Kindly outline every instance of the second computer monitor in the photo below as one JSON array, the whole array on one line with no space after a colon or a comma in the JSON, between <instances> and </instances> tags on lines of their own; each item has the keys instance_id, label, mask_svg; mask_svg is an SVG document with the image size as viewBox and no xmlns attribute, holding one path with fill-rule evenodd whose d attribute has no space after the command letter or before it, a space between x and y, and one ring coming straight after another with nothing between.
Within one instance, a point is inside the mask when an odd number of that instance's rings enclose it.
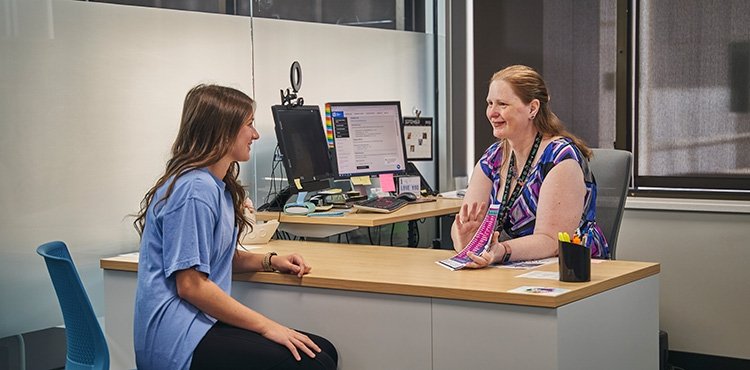
<instances>
[{"instance_id":1,"label":"second computer monitor","mask_svg":"<svg viewBox=\"0 0 750 370\"><path fill-rule=\"evenodd\" d=\"M319 108L315 106L306 106L288 107L276 105L271 107L275 124L275 130L284 165L290 185L294 192L298 190L311 191L328 188L334 176L334 172L328 152L328 148Z\"/></svg>"},{"instance_id":2,"label":"second computer monitor","mask_svg":"<svg viewBox=\"0 0 750 370\"><path fill-rule=\"evenodd\" d=\"M362 102L328 103L325 108L330 115L333 134L334 154L334 161L338 177L344 177L371 175L385 173L403 173L406 166L404 143L402 139L400 102L396 101L388 102Z\"/></svg>"}]
</instances>

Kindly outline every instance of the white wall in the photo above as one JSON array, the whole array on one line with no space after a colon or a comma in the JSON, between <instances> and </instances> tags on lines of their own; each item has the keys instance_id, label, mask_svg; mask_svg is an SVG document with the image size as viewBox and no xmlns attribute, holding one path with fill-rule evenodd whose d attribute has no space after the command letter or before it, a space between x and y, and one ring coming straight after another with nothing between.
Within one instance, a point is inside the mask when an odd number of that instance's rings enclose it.
<instances>
[{"instance_id":1,"label":"white wall","mask_svg":"<svg viewBox=\"0 0 750 370\"><path fill-rule=\"evenodd\" d=\"M671 205L649 209L629 198L618 241L617 259L660 262L661 266L660 283L660 328L668 332L670 350L699 353L750 359L750 320L746 317L750 306L750 270L747 264L750 259L750 213L732 213L717 211L670 210ZM705 203L694 202L689 208L701 209ZM749 208L745 201L739 208Z\"/></svg>"},{"instance_id":2,"label":"white wall","mask_svg":"<svg viewBox=\"0 0 750 370\"><path fill-rule=\"evenodd\" d=\"M345 26L254 18L253 25L256 83L255 90L258 107L255 123L260 125L262 138L256 152L256 167L253 171L260 180L257 184L259 191L255 198L261 200L265 198L269 184L263 179L271 174L272 152L276 143L270 106L281 104L279 90L290 88L289 71L293 61L298 61L302 69L302 86L299 93L307 105L318 105L323 113L326 102L357 101L401 101L402 115L411 116L413 107L417 107L431 117L435 110L433 101L432 36L420 33ZM431 167L426 165L420 168L429 179L435 176Z\"/></svg>"},{"instance_id":3,"label":"white wall","mask_svg":"<svg viewBox=\"0 0 750 370\"><path fill-rule=\"evenodd\" d=\"M430 113L432 101L430 36L416 33L303 23L85 2L30 0L26 1L0 0L0 214L0 318L0 337L62 324L59 308L42 260L34 251L39 244L52 240L66 240L97 312L103 304L100 258L138 249L138 238L127 215L137 211L141 198L163 170L178 124L185 92L197 83L216 83L236 87L259 101L257 121L262 137L251 162L242 166L242 177L251 185L270 173L270 153L276 143L269 106L279 102L279 89L289 87L289 64L298 59L304 68L302 94L308 103L321 105L330 100L402 100L405 112L415 105ZM332 50L346 51L332 55Z\"/></svg>"},{"instance_id":4,"label":"white wall","mask_svg":"<svg viewBox=\"0 0 750 370\"><path fill-rule=\"evenodd\" d=\"M36 246L49 240L62 240L68 243L95 306L101 306L101 273L98 263L100 257L138 249L137 236L127 215L137 211L140 199L162 171L178 125L185 92L199 82L215 82L250 91L252 86L250 24L247 18L65 1L7 1L1 7L0 72L0 171L3 175L0 179L0 279L2 283L0 316L5 318L0 327L0 337L59 324L61 317L43 261L35 252Z\"/></svg>"}]
</instances>

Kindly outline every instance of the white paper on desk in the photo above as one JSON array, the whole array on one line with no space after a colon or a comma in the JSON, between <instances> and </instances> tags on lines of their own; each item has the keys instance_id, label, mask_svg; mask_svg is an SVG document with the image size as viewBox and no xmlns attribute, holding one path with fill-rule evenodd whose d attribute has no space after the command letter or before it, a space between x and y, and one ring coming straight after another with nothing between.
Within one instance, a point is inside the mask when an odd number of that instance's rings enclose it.
<instances>
[{"instance_id":1,"label":"white paper on desk","mask_svg":"<svg viewBox=\"0 0 750 370\"><path fill-rule=\"evenodd\" d=\"M139 260L139 252L132 252L130 253L122 254L118 256L115 257L119 258L123 258L131 262L138 262Z\"/></svg>"},{"instance_id":2,"label":"white paper on desk","mask_svg":"<svg viewBox=\"0 0 750 370\"><path fill-rule=\"evenodd\" d=\"M528 278L539 279L558 280L559 278L559 272L541 271L532 271L519 275L515 277Z\"/></svg>"},{"instance_id":3,"label":"white paper on desk","mask_svg":"<svg viewBox=\"0 0 750 370\"><path fill-rule=\"evenodd\" d=\"M509 290L509 292L515 293L530 294L534 295L557 296L567 292L571 289L558 288L554 287L532 286L522 286L517 288Z\"/></svg>"},{"instance_id":4,"label":"white paper on desk","mask_svg":"<svg viewBox=\"0 0 750 370\"><path fill-rule=\"evenodd\" d=\"M463 194L465 194L465 189L463 190L451 191L445 192L438 194L438 197L448 198L457 199L463 199Z\"/></svg>"},{"instance_id":5,"label":"white paper on desk","mask_svg":"<svg viewBox=\"0 0 750 370\"><path fill-rule=\"evenodd\" d=\"M537 260L519 261L510 263L503 265L493 265L493 267L503 268L510 269L532 269L541 266L553 263L557 263L558 261L557 257L550 258Z\"/></svg>"}]
</instances>

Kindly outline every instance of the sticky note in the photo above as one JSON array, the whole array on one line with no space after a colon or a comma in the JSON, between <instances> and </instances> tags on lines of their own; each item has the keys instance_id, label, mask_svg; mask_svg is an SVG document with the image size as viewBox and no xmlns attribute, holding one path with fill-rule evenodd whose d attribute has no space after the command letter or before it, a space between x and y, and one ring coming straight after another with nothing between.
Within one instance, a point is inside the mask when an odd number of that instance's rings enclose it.
<instances>
[{"instance_id":1,"label":"sticky note","mask_svg":"<svg viewBox=\"0 0 750 370\"><path fill-rule=\"evenodd\" d=\"M395 192L396 190L394 180L394 175L391 173L387 173L383 174L380 174L379 177L381 188L383 192Z\"/></svg>"},{"instance_id":2,"label":"sticky note","mask_svg":"<svg viewBox=\"0 0 750 370\"><path fill-rule=\"evenodd\" d=\"M351 179L353 185L371 185L370 177L368 176L352 176Z\"/></svg>"}]
</instances>

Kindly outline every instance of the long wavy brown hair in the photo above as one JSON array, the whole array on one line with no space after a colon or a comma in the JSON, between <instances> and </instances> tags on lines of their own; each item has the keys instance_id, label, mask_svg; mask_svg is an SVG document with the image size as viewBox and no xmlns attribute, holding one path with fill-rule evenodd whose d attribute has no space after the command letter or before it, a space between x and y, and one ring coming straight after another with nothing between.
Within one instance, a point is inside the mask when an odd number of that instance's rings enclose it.
<instances>
[{"instance_id":1,"label":"long wavy brown hair","mask_svg":"<svg viewBox=\"0 0 750 370\"><path fill-rule=\"evenodd\" d=\"M158 189L169 182L167 190L162 198L156 202L165 201L172 193L177 178L191 170L205 167L215 164L230 151L242 126L253 113L255 109L255 102L245 94L235 89L216 85L205 85L201 84L191 89L187 94L184 102L182 116L178 134L172 146L171 157L167 162L165 172L145 195L140 204L140 209L133 224L138 233L142 236L148 209ZM243 204L246 194L238 179L239 165L235 160L230 166L223 180L231 195L234 206L235 222L241 236L245 227L253 227L243 215Z\"/></svg>"},{"instance_id":2,"label":"long wavy brown hair","mask_svg":"<svg viewBox=\"0 0 750 370\"><path fill-rule=\"evenodd\" d=\"M570 138L575 145L587 159L591 158L592 152L590 148L586 145L584 141L566 130L563 123L552 111L549 106L550 99L545 82L540 74L532 68L524 65L511 65L493 74L490 82L501 80L506 82L510 85L514 92L525 104L529 104L532 100L537 99L540 103L539 110L533 121L536 129L545 137L554 136L561 136ZM510 153L505 153L504 158L508 158ZM509 150L509 145L503 145L503 147Z\"/></svg>"}]
</instances>

